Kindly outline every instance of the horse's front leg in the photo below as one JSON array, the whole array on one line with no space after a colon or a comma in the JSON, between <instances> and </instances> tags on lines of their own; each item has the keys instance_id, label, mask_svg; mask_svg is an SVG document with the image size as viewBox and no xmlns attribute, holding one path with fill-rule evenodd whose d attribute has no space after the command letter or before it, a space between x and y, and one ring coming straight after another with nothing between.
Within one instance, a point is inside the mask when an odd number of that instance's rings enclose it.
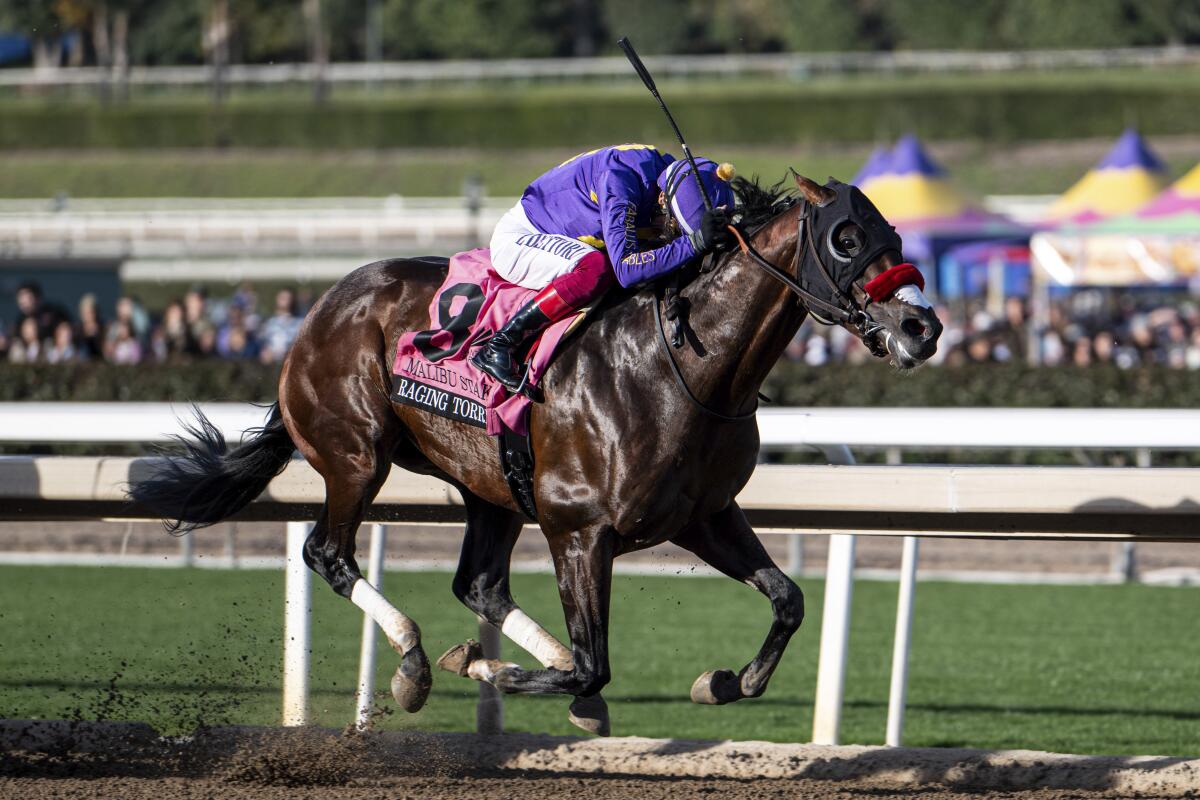
<instances>
[{"instance_id":1,"label":"horse's front leg","mask_svg":"<svg viewBox=\"0 0 1200 800\"><path fill-rule=\"evenodd\" d=\"M774 617L770 630L756 657L736 675L730 670L709 671L701 675L692 686L691 697L695 703L722 704L762 694L790 639L802 622L804 614L803 594L793 581L779 569L768 555L737 504L732 504L703 522L685 529L671 541L695 554L725 575L753 586L770 599Z\"/></svg>"},{"instance_id":2,"label":"horse's front leg","mask_svg":"<svg viewBox=\"0 0 1200 800\"><path fill-rule=\"evenodd\" d=\"M551 668L527 671L513 663L478 658L469 664L468 673L471 677L488 682L507 693L555 693L587 698L597 695L610 679L607 633L613 557L615 552L615 533L610 527L597 527L578 532L548 536L552 556L572 647L572 662L570 670Z\"/></svg>"}]
</instances>

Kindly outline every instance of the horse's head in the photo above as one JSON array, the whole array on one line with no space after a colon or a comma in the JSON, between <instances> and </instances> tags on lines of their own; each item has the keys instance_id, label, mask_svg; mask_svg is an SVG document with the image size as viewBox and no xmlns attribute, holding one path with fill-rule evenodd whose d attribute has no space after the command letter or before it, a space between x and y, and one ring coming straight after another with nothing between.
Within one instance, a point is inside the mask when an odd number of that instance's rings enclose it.
<instances>
[{"instance_id":1,"label":"horse's head","mask_svg":"<svg viewBox=\"0 0 1200 800\"><path fill-rule=\"evenodd\" d=\"M800 175L794 176L802 197L798 251L798 280L807 296L800 299L814 317L823 322L838 322L856 335L878 358L891 355L896 366L906 370L921 364L935 353L942 325L922 292L923 280L916 268L902 261L900 237L859 188L831 179L824 187Z\"/></svg>"}]
</instances>

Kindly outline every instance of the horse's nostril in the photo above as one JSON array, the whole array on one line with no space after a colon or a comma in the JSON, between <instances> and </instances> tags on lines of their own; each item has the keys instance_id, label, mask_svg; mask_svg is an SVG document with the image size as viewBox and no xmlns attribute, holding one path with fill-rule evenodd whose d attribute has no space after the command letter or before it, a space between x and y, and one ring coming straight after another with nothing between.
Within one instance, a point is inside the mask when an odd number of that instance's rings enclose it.
<instances>
[{"instance_id":1,"label":"horse's nostril","mask_svg":"<svg viewBox=\"0 0 1200 800\"><path fill-rule=\"evenodd\" d=\"M922 322L915 318L907 318L901 324L901 330L906 334L915 338L924 338L927 332L927 328Z\"/></svg>"}]
</instances>

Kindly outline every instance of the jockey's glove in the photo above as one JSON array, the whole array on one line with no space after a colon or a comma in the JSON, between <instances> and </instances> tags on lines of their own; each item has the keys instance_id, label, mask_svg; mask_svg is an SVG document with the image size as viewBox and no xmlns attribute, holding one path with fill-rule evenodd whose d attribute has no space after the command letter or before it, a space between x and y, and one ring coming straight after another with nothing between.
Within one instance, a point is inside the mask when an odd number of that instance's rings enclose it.
<instances>
[{"instance_id":1,"label":"jockey's glove","mask_svg":"<svg viewBox=\"0 0 1200 800\"><path fill-rule=\"evenodd\" d=\"M728 249L734 241L733 235L729 229L730 221L730 216L724 207L718 207L705 212L699 225L690 235L690 239L697 254L702 254L716 250L721 251Z\"/></svg>"}]
</instances>

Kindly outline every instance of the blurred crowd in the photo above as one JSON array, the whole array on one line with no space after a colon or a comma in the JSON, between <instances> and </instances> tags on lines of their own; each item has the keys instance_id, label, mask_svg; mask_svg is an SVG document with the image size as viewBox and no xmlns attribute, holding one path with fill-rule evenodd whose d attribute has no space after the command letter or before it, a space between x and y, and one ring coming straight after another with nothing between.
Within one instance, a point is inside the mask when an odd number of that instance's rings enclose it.
<instances>
[{"instance_id":1,"label":"blurred crowd","mask_svg":"<svg viewBox=\"0 0 1200 800\"><path fill-rule=\"evenodd\" d=\"M133 296L122 296L117 302L112 319L105 318L94 295L84 295L73 311L45 296L36 281L20 285L16 295L18 317L12 325L0 326L0 355L12 363L63 363L83 361L104 361L116 364L164 363L198 359L245 359L271 363L281 361L297 336L309 298L288 287L277 291L270 311L262 314L254 286L244 282L229 298L211 299L203 286L192 287L182 298L172 300L159 316L151 313Z\"/></svg>"},{"instance_id":2,"label":"blurred crowd","mask_svg":"<svg viewBox=\"0 0 1200 800\"><path fill-rule=\"evenodd\" d=\"M1125 369L1145 365L1160 365L1182 369L1200 369L1200 306L1193 301L1164 298L1149 303L1135 296L1085 291L1051 302L1044 325L1032 322L1025 298L1007 297L1001 310L989 313L980 302L952 308L940 304L935 310L945 327L932 363L951 365L1037 361L1046 366L1112 364ZM787 357L813 365L869 361L871 356L848 331L838 326L805 325L787 350Z\"/></svg>"},{"instance_id":3,"label":"blurred crowd","mask_svg":"<svg viewBox=\"0 0 1200 800\"><path fill-rule=\"evenodd\" d=\"M12 325L0 325L0 356L12 363L57 363L99 360L117 364L165 363L207 358L254 360L269 364L281 361L295 339L312 297L289 288L279 289L269 310L261 309L254 285L243 282L229 297L213 298L199 285L169 303L160 315L151 313L133 296L120 297L111 320L102 314L93 295L85 295L73 311L45 296L36 282L26 282L17 291L18 317ZM980 303L935 308L945 327L933 364L1026 362L1032 349L1046 366L1111 364L1125 369L1147 364L1200 370L1200 306L1190 300L1164 299L1149 303L1134 296L1079 292L1050 304L1046 324L1034 326L1025 299L1009 296L1001 309L991 313ZM785 353L788 358L814 365L866 362L872 356L841 326L804 325Z\"/></svg>"}]
</instances>

